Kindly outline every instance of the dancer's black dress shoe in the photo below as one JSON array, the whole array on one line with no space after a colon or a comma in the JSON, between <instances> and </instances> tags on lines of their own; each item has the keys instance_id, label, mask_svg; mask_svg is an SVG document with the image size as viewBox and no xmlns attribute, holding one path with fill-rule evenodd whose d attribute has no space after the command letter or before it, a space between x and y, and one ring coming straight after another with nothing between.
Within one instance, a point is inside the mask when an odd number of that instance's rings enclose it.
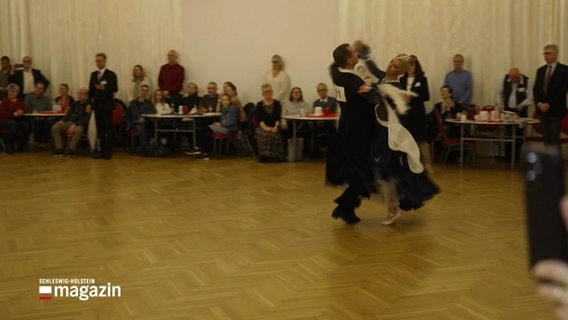
<instances>
[{"instance_id":1,"label":"dancer's black dress shoe","mask_svg":"<svg viewBox=\"0 0 568 320\"><path fill-rule=\"evenodd\" d=\"M332 218L337 219L341 218L346 224L355 224L361 221L361 219L355 215L355 213L351 211L352 212L342 212L338 207L333 210L332 215L331 213Z\"/></svg>"},{"instance_id":2,"label":"dancer's black dress shoe","mask_svg":"<svg viewBox=\"0 0 568 320\"><path fill-rule=\"evenodd\" d=\"M94 154L92 157L92 159L103 159L104 157L104 155L99 153L100 154Z\"/></svg>"}]
</instances>

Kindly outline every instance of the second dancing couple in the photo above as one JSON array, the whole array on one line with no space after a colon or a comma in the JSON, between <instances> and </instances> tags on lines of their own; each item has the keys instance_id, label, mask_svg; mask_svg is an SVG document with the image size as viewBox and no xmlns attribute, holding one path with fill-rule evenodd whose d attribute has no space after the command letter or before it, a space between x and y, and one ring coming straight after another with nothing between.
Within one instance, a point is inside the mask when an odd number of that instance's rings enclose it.
<instances>
[{"instance_id":1,"label":"second dancing couple","mask_svg":"<svg viewBox=\"0 0 568 320\"><path fill-rule=\"evenodd\" d=\"M361 220L355 213L355 209L360 205L362 198L368 198L374 193L378 193L388 208L388 213L382 224L391 225L402 216L403 212L417 209L439 192L439 188L429 179L420 160L420 152L416 142L408 130L401 125L398 114L403 115L407 112L406 97L413 94L386 84L372 86L355 71L355 67L359 61L356 51L348 44L342 44L333 51L334 63L331 67L332 78L337 90L337 100L341 107L341 114L335 143L328 150L326 170L326 181L333 185L348 185L343 193L335 200L337 206L332 213L332 217L341 219L348 224L356 224Z\"/></svg>"}]
</instances>

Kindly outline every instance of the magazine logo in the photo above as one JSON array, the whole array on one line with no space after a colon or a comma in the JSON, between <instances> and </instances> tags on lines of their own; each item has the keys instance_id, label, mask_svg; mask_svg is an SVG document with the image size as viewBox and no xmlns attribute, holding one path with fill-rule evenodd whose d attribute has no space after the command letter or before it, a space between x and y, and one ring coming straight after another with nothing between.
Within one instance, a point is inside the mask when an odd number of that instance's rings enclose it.
<instances>
[{"instance_id":1,"label":"magazine logo","mask_svg":"<svg viewBox=\"0 0 568 320\"><path fill-rule=\"evenodd\" d=\"M113 285L109 282L105 285L96 285L95 279L39 279L39 300L52 300L58 298L74 298L83 301L87 301L93 298L114 298L121 297L121 287L118 285Z\"/></svg>"}]
</instances>

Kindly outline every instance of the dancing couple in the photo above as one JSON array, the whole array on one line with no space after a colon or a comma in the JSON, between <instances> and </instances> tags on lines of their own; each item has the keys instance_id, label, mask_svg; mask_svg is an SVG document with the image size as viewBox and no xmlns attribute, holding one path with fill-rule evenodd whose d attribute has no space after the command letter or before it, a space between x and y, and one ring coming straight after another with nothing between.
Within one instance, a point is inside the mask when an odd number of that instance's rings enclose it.
<instances>
[{"instance_id":1,"label":"dancing couple","mask_svg":"<svg viewBox=\"0 0 568 320\"><path fill-rule=\"evenodd\" d=\"M359 61L355 50L348 44L342 44L333 51L334 63L331 67L332 78L337 90L336 97L341 107L341 113L336 140L328 151L326 170L326 181L333 185L348 185L343 193L335 200L337 206L332 213L332 218L341 219L348 224L354 224L360 221L354 211L360 204L362 198L368 198L374 193L378 193L388 208L388 214L382 224L391 225L402 216L403 212L417 209L439 192L438 188L428 177L420 160L420 152L416 143L412 136L401 124L397 114L405 114L407 110L406 97L412 93L398 89L392 86L383 84L372 86L356 73L355 67Z\"/></svg>"}]
</instances>

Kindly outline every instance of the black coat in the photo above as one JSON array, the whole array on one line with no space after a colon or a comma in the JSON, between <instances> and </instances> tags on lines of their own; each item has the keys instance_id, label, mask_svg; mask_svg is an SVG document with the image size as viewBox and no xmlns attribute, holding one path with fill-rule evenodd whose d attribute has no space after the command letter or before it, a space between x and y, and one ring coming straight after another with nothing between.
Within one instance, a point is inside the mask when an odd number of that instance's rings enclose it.
<instances>
[{"instance_id":1,"label":"black coat","mask_svg":"<svg viewBox=\"0 0 568 320\"><path fill-rule=\"evenodd\" d=\"M537 71L536 78L533 89L534 95L534 102L536 106L539 103L549 103L550 109L544 114L553 117L564 117L567 104L566 96L568 92L568 66L562 64L558 62L551 76L548 86L547 94L544 93L544 85L547 69L547 65L540 67ZM536 108L536 113L542 114L539 108Z\"/></svg>"},{"instance_id":2,"label":"black coat","mask_svg":"<svg viewBox=\"0 0 568 320\"><path fill-rule=\"evenodd\" d=\"M90 76L89 89L89 100L92 105L94 110L101 110L110 111L114 109L114 98L113 94L118 91L117 77L115 73L109 69L105 69L104 73L102 74L101 79L98 79L98 71L92 72ZM104 90L100 90L95 87L96 84L104 84Z\"/></svg>"},{"instance_id":3,"label":"black coat","mask_svg":"<svg viewBox=\"0 0 568 320\"><path fill-rule=\"evenodd\" d=\"M18 96L23 99L24 93L23 95L24 84L24 70L16 70L9 78L10 83L14 83L14 84L18 85L20 90ZM48 88L50 83L48 79L44 76L40 70L31 68L34 79L34 86L41 81L45 86L45 90L49 89Z\"/></svg>"},{"instance_id":4,"label":"black coat","mask_svg":"<svg viewBox=\"0 0 568 320\"><path fill-rule=\"evenodd\" d=\"M376 136L376 119L374 111L374 105L358 93L359 87L364 86L366 82L354 73L335 71L332 66L333 83L338 87L337 99L341 108L341 112L336 139L329 149L327 155L326 178L329 183L337 185L353 181L353 177L367 185L370 193L373 183L373 175L369 161L369 154L372 143Z\"/></svg>"},{"instance_id":5,"label":"black coat","mask_svg":"<svg viewBox=\"0 0 568 320\"><path fill-rule=\"evenodd\" d=\"M406 115L400 117L402 125L412 134L416 142L427 140L427 127L425 107L424 102L430 100L427 78L423 75L416 75L410 89L413 92L417 94L417 96L411 98L408 104L410 108ZM400 78L401 88L406 91L408 80L408 75L405 75Z\"/></svg>"}]
</instances>

